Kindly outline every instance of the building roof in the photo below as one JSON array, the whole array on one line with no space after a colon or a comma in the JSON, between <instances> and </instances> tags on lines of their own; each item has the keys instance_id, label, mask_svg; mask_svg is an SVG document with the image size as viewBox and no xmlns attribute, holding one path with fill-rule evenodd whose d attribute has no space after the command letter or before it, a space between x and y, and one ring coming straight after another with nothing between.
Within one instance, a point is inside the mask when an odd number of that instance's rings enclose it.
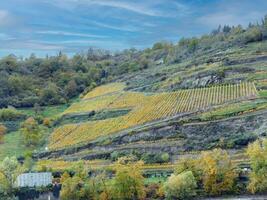
<instances>
[{"instance_id":1,"label":"building roof","mask_svg":"<svg viewBox=\"0 0 267 200\"><path fill-rule=\"evenodd\" d=\"M48 172L45 172L41 173L24 173L18 176L16 181L16 185L19 187L36 187L47 186L51 184L52 184L52 173Z\"/></svg>"}]
</instances>

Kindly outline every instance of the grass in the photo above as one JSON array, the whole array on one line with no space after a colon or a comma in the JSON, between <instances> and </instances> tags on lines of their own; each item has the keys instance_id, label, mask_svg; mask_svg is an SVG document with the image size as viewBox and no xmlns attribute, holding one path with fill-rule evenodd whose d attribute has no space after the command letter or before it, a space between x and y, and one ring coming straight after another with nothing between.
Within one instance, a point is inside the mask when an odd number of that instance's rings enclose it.
<instances>
[{"instance_id":1,"label":"grass","mask_svg":"<svg viewBox=\"0 0 267 200\"><path fill-rule=\"evenodd\" d=\"M263 90L259 91L259 96L263 98L267 98L267 90Z\"/></svg>"},{"instance_id":2,"label":"grass","mask_svg":"<svg viewBox=\"0 0 267 200\"><path fill-rule=\"evenodd\" d=\"M144 182L146 185L153 184L163 183L166 182L167 178L165 177L160 176L162 177L153 177L145 178Z\"/></svg>"},{"instance_id":3,"label":"grass","mask_svg":"<svg viewBox=\"0 0 267 200\"><path fill-rule=\"evenodd\" d=\"M254 111L265 109L267 108L267 100L263 99L258 99L260 100L252 101L247 101L239 103L236 103L221 107L209 112L204 113L200 115L200 119L203 121L209 120L220 119L225 118L223 117L228 117L249 112Z\"/></svg>"},{"instance_id":4,"label":"grass","mask_svg":"<svg viewBox=\"0 0 267 200\"><path fill-rule=\"evenodd\" d=\"M16 132L12 132L4 136L4 143L0 145L0 160L3 160L5 157L10 156L8 157L15 156L17 157L23 155L25 151L26 151L24 146L22 144L20 135L18 131Z\"/></svg>"},{"instance_id":5,"label":"grass","mask_svg":"<svg viewBox=\"0 0 267 200\"><path fill-rule=\"evenodd\" d=\"M46 118L50 118L55 116L63 112L68 108L68 104L61 104L63 105L51 106L41 107L40 115ZM35 113L34 108L24 108L20 109L17 110L19 110L23 113L29 116L35 116Z\"/></svg>"}]
</instances>

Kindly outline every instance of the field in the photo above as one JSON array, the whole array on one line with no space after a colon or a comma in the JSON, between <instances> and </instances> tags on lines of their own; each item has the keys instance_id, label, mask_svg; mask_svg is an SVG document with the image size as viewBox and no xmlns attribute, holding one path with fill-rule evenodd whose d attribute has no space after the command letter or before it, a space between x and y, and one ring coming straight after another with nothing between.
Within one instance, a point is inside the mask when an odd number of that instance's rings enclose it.
<instances>
[{"instance_id":1,"label":"field","mask_svg":"<svg viewBox=\"0 0 267 200\"><path fill-rule=\"evenodd\" d=\"M11 157L14 156L18 157L23 155L26 150L24 146L22 145L21 140L20 134L17 130L17 132L13 132L9 133L4 136L4 143L0 145L0 160L4 159L7 156Z\"/></svg>"},{"instance_id":2,"label":"field","mask_svg":"<svg viewBox=\"0 0 267 200\"><path fill-rule=\"evenodd\" d=\"M93 111L103 110L122 109L129 108L132 110L126 115L108 119L75 124L67 124L54 130L49 141L49 149L63 149L73 145L77 145L92 141L102 136L106 136L129 128L141 125L162 119L170 118L180 114L189 113L204 110L213 106L235 101L251 98L255 98L258 94L254 84L250 82L245 82L238 84L213 86L213 87L189 89L185 90L179 90L175 92L153 93L147 94L139 92L125 92L117 89L117 85L114 83L111 85L105 85L105 88L111 88L115 85L114 89L108 89L108 91L113 91L111 95L105 95L108 93L102 89L96 89L86 95L87 97L96 96L96 93L98 97L90 100L85 99L75 104L65 111L65 114L70 114L79 112L82 113Z\"/></svg>"}]
</instances>

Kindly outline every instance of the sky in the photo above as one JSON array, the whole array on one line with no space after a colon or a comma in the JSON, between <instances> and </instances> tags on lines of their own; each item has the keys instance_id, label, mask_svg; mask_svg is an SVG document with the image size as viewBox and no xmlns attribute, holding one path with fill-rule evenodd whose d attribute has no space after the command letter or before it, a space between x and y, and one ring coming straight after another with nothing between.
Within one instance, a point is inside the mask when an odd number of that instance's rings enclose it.
<instances>
[{"instance_id":1,"label":"sky","mask_svg":"<svg viewBox=\"0 0 267 200\"><path fill-rule=\"evenodd\" d=\"M150 47L156 42L163 41L177 42L180 38L198 36L209 33L220 25L238 25L247 26L249 22L255 23L260 21L267 13L267 0L0 0L0 58L9 54L26 57L35 52L36 56L54 55L61 51L70 55L84 51L90 47L99 48L115 51L133 47L139 49Z\"/></svg>"}]
</instances>

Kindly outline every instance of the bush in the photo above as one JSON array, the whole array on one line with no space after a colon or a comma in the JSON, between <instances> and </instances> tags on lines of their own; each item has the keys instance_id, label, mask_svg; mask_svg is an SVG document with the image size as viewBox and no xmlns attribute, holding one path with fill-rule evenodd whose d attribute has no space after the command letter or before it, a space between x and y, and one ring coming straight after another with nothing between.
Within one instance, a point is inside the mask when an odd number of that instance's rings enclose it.
<instances>
[{"instance_id":1,"label":"bush","mask_svg":"<svg viewBox=\"0 0 267 200\"><path fill-rule=\"evenodd\" d=\"M4 134L6 134L7 130L7 128L3 125L0 124L0 144L4 142Z\"/></svg>"},{"instance_id":2,"label":"bush","mask_svg":"<svg viewBox=\"0 0 267 200\"><path fill-rule=\"evenodd\" d=\"M146 153L142 155L141 159L147 164L158 163L162 163L169 162L170 158L169 154L168 153L156 154L148 153Z\"/></svg>"},{"instance_id":3,"label":"bush","mask_svg":"<svg viewBox=\"0 0 267 200\"><path fill-rule=\"evenodd\" d=\"M0 109L0 121L15 121L21 119L22 119L26 116L14 108L3 108L5 109Z\"/></svg>"},{"instance_id":4,"label":"bush","mask_svg":"<svg viewBox=\"0 0 267 200\"><path fill-rule=\"evenodd\" d=\"M195 190L197 186L195 178L192 172L191 171L187 171L177 175L171 175L171 176L167 181L164 186L165 190L165 194L168 200L169 199L179 199L183 200L186 199L190 199L196 195L196 190Z\"/></svg>"}]
</instances>

